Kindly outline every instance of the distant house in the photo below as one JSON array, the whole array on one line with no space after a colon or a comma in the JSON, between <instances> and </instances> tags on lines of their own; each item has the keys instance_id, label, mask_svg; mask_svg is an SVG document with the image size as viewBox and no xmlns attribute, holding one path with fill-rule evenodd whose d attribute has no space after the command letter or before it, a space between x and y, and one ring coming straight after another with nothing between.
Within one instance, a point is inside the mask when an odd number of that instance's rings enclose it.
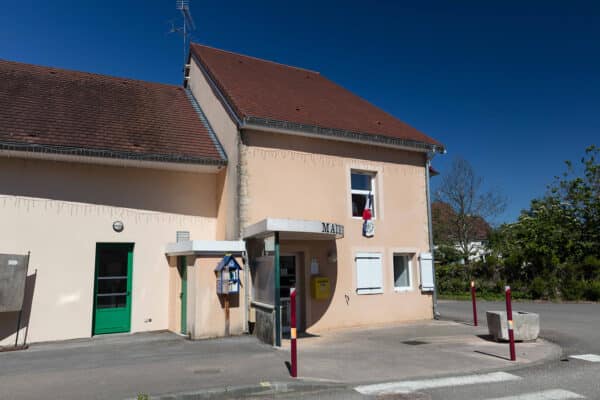
<instances>
[{"instance_id":1,"label":"distant house","mask_svg":"<svg viewBox=\"0 0 600 400\"><path fill-rule=\"evenodd\" d=\"M436 247L443 245L449 245L458 251L462 251L456 232L457 215L450 205L444 202L436 201L431 203L434 240ZM468 243L469 261L484 261L490 251L487 245L492 229L485 219L479 216L468 217L469 223L472 229L469 233L470 239ZM466 262L463 258L462 262Z\"/></svg>"}]
</instances>

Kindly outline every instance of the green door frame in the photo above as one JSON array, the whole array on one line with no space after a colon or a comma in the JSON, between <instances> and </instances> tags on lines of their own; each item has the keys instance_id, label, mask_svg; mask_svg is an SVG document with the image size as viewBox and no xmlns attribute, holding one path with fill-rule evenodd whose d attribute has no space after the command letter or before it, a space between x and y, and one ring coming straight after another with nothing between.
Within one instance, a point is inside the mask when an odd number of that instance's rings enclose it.
<instances>
[{"instance_id":1,"label":"green door frame","mask_svg":"<svg viewBox=\"0 0 600 400\"><path fill-rule=\"evenodd\" d=\"M180 294L181 306L181 322L180 331L182 335L187 335L187 265L185 256L179 256L178 259L178 266L179 272L181 279L181 290Z\"/></svg>"},{"instance_id":2,"label":"green door frame","mask_svg":"<svg viewBox=\"0 0 600 400\"><path fill-rule=\"evenodd\" d=\"M280 287L281 283L280 274L280 240L279 233L277 230L274 234L274 280L275 280L274 284L275 296L274 300L275 310L275 347L281 347L281 310Z\"/></svg>"},{"instance_id":3,"label":"green door frame","mask_svg":"<svg viewBox=\"0 0 600 400\"><path fill-rule=\"evenodd\" d=\"M131 311L132 297L131 299L132 283L133 255L134 243L96 243L94 286L93 312L92 331L93 335L113 333L129 332L131 327ZM100 258L100 249L127 249L127 271L126 302L125 307L113 308L97 308L98 290L98 278Z\"/></svg>"}]
</instances>

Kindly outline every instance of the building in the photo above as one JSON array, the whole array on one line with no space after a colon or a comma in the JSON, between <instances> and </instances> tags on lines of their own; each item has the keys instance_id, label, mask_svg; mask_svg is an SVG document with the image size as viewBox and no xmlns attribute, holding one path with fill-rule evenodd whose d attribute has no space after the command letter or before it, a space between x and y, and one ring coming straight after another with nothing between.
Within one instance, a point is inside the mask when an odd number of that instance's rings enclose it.
<instances>
[{"instance_id":1,"label":"building","mask_svg":"<svg viewBox=\"0 0 600 400\"><path fill-rule=\"evenodd\" d=\"M428 169L431 156L444 150L441 144L314 72L199 45L192 44L183 87L165 85L4 61L0 62L0 215L4 228L0 234L0 253L31 254L21 332L32 342L87 337L95 334L169 329L198 339L253 331L263 340L277 345L289 329L289 288L297 288L300 329L312 332L334 328L432 318L432 286L428 208ZM239 265L239 293L218 294L220 273L234 270L214 268L229 253ZM15 313L0 313L0 346L15 342ZM375 227L374 237L363 236L362 212L370 207Z\"/></svg>"},{"instance_id":2,"label":"building","mask_svg":"<svg viewBox=\"0 0 600 400\"><path fill-rule=\"evenodd\" d=\"M463 264L467 261L459 255L466 253L457 235L455 227L459 225L460 219L450 204L440 201L433 201L431 206L434 242L438 244L435 248L445 254L450 248L450 253L457 253L455 257ZM466 220L468 223L461 235L470 239L465 241L469 262L478 261L485 261L486 257L492 253L488 245L492 229L486 220L480 216L467 216ZM454 257L452 255L449 258L451 261Z\"/></svg>"}]
</instances>

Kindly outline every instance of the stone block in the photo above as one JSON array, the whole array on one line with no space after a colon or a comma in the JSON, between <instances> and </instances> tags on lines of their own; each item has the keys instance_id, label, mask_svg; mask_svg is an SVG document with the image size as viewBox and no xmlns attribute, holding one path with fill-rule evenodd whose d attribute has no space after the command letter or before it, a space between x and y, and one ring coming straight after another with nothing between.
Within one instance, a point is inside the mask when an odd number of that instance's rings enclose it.
<instances>
[{"instance_id":1,"label":"stone block","mask_svg":"<svg viewBox=\"0 0 600 400\"><path fill-rule=\"evenodd\" d=\"M537 339L540 329L539 318L538 314L521 311L513 311L513 325L515 341L532 341ZM497 341L508 341L508 325L506 311L487 311L486 314L489 334Z\"/></svg>"}]
</instances>

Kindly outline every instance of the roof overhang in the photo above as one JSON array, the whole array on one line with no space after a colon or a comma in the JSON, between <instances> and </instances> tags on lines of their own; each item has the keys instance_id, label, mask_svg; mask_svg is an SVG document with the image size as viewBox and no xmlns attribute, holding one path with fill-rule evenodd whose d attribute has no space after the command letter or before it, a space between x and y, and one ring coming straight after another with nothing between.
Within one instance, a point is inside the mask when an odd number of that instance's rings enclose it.
<instances>
[{"instance_id":1,"label":"roof overhang","mask_svg":"<svg viewBox=\"0 0 600 400\"><path fill-rule=\"evenodd\" d=\"M167 256L207 255L240 254L246 251L244 241L221 241L199 240L194 240L192 241L184 241L167 244L165 251Z\"/></svg>"},{"instance_id":2,"label":"roof overhang","mask_svg":"<svg viewBox=\"0 0 600 400\"><path fill-rule=\"evenodd\" d=\"M55 161L83 163L100 165L141 168L189 172L216 173L228 163L224 160L200 159L186 159L182 158L178 160L156 155L139 155L90 149L63 148L55 146L12 144L0 143L0 156L7 157Z\"/></svg>"},{"instance_id":3,"label":"roof overhang","mask_svg":"<svg viewBox=\"0 0 600 400\"><path fill-rule=\"evenodd\" d=\"M247 129L316 138L324 138L332 140L371 145L390 148L427 153L445 153L445 148L441 145L427 143L381 135L350 131L297 123L256 117L245 117L239 124L239 129Z\"/></svg>"},{"instance_id":4,"label":"roof overhang","mask_svg":"<svg viewBox=\"0 0 600 400\"><path fill-rule=\"evenodd\" d=\"M339 224L329 222L310 220L280 219L272 218L267 218L245 228L243 234L243 239L260 238L264 238L269 236L276 232L280 233L280 240L328 240L344 238L344 226Z\"/></svg>"}]
</instances>

